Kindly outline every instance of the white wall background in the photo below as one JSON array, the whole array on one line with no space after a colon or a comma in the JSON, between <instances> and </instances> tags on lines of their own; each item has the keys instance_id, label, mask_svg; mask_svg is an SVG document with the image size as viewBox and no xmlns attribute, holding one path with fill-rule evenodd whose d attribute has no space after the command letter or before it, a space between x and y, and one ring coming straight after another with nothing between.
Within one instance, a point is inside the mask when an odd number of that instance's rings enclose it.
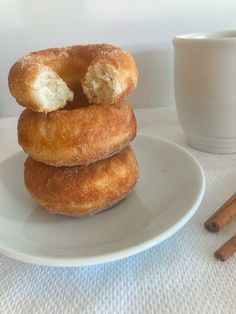
<instances>
[{"instance_id":1,"label":"white wall background","mask_svg":"<svg viewBox=\"0 0 236 314\"><path fill-rule=\"evenodd\" d=\"M9 69L16 59L28 52L49 47L59 47L79 43L98 43L104 42L116 44L129 50L133 53L139 68L139 79L138 90L129 98L134 107L150 107L174 105L173 80L172 76L173 68L173 51L171 41L173 36L182 33L236 28L236 0L180 0L176 1L166 0L147 0L143 1L127 0L44 0L37 1L29 0L0 0L0 35L1 41L0 64L0 116L17 115L22 109L9 94L7 84L7 77Z\"/></svg>"}]
</instances>

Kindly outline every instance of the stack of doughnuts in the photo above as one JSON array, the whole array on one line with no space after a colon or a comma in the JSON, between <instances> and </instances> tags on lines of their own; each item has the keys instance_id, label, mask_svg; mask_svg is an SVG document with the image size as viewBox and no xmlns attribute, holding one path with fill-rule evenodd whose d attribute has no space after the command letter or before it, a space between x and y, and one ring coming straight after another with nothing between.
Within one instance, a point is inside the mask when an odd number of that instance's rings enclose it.
<instances>
[{"instance_id":1,"label":"stack of doughnuts","mask_svg":"<svg viewBox=\"0 0 236 314\"><path fill-rule=\"evenodd\" d=\"M26 108L22 113L18 122L18 142L29 156L25 162L24 175L26 187L35 202L50 213L80 217L94 214L110 207L128 195L138 180L138 166L134 153L129 145L136 135L136 120L133 110L123 98L129 94L135 89L137 82L137 69L131 54L115 46L104 44L98 45L79 45L63 48L49 49L31 53L18 60L12 67L9 73L9 90L18 103Z\"/></svg>"}]
</instances>

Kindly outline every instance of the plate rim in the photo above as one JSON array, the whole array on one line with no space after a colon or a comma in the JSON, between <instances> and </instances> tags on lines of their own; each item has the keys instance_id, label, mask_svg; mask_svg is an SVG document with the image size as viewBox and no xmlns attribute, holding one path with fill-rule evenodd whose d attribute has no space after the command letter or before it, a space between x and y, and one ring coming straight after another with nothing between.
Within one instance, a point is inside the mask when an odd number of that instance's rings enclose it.
<instances>
[{"instance_id":1,"label":"plate rim","mask_svg":"<svg viewBox=\"0 0 236 314\"><path fill-rule=\"evenodd\" d=\"M117 251L94 256L84 257L46 257L31 255L12 249L0 244L0 254L1 254L19 261L35 265L51 267L76 267L96 265L117 261L140 253L157 245L166 240L180 230L193 216L199 207L203 199L205 193L206 181L204 172L198 160L187 149L172 141L163 137L156 136L143 132L138 132L137 136L154 139L160 142L168 143L168 145L173 146L186 155L192 160L199 172L201 180L200 184L201 186L197 196L193 203L192 207L185 213L185 215L169 228L158 235L153 237L152 238L124 249L118 249Z\"/></svg>"}]
</instances>

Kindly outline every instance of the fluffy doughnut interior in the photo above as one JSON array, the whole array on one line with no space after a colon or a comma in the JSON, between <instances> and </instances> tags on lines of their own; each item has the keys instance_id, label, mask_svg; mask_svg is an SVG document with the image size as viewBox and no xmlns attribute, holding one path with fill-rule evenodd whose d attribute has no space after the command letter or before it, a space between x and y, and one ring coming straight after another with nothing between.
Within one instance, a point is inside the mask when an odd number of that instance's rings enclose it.
<instances>
[{"instance_id":1,"label":"fluffy doughnut interior","mask_svg":"<svg viewBox=\"0 0 236 314\"><path fill-rule=\"evenodd\" d=\"M53 71L49 68L46 68L38 74L35 81L33 86L36 99L41 103L42 109L46 111L47 109L54 110L64 107L67 101L72 101L74 97L74 93L70 90L65 82Z\"/></svg>"},{"instance_id":2,"label":"fluffy doughnut interior","mask_svg":"<svg viewBox=\"0 0 236 314\"><path fill-rule=\"evenodd\" d=\"M117 96L123 91L123 87L116 70L111 64L107 64L99 62L89 66L87 72L83 81L82 82L82 86L85 93L90 103L94 103L96 104L100 103L113 102Z\"/></svg>"}]
</instances>

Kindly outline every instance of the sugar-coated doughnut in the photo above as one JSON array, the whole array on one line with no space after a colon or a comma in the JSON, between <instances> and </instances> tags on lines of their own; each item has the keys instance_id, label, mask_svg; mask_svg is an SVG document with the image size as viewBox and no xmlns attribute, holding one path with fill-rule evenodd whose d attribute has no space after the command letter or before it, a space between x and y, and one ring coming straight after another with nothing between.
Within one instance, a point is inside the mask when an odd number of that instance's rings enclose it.
<instances>
[{"instance_id":1,"label":"sugar-coated doughnut","mask_svg":"<svg viewBox=\"0 0 236 314\"><path fill-rule=\"evenodd\" d=\"M94 44L92 45L78 45L62 48L53 48L30 53L30 54L19 59L11 68L8 79L10 92L14 96L18 103L34 111L41 112L50 112L64 107L66 103L71 101L75 98L81 98L76 94L81 94L82 90L91 104L112 104L117 102L127 95L136 87L137 81L137 69L134 61L131 55L120 48L106 44Z\"/></svg>"},{"instance_id":2,"label":"sugar-coated doughnut","mask_svg":"<svg viewBox=\"0 0 236 314\"><path fill-rule=\"evenodd\" d=\"M19 119L18 124L18 141L26 153L27 153L34 159L49 165L60 166L86 165L101 159L107 158L125 148L136 135L136 119L132 108L125 102L112 105L91 105L71 110L59 110L46 114L34 112L28 109L24 110Z\"/></svg>"},{"instance_id":3,"label":"sugar-coated doughnut","mask_svg":"<svg viewBox=\"0 0 236 314\"><path fill-rule=\"evenodd\" d=\"M79 216L91 215L110 207L125 197L133 188L138 178L138 165L132 149L129 146L121 152L111 157L83 167L78 166L72 167L55 167L43 164L33 160L32 158L28 157L25 163L24 178L25 176L25 184L29 192L36 203L49 212L55 214L60 214L81 217Z\"/></svg>"}]
</instances>

